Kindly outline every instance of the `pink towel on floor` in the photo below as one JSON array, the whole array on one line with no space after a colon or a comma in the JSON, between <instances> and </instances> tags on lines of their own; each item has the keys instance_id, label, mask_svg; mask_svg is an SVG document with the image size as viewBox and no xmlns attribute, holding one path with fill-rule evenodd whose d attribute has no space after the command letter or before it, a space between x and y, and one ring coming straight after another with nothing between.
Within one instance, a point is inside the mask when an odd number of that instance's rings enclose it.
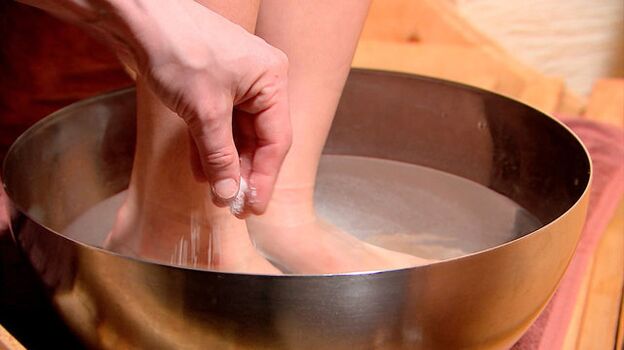
<instances>
[{"instance_id":1,"label":"pink towel on floor","mask_svg":"<svg viewBox=\"0 0 624 350\"><path fill-rule=\"evenodd\" d=\"M624 130L581 119L564 119L563 121L579 136L589 151L592 159L593 169L593 179L588 212L586 221L582 235L574 256L555 294L544 311L529 330L511 349L515 350L536 349L542 350L561 349L571 321L583 278L604 231L611 219L624 193Z\"/></svg>"}]
</instances>

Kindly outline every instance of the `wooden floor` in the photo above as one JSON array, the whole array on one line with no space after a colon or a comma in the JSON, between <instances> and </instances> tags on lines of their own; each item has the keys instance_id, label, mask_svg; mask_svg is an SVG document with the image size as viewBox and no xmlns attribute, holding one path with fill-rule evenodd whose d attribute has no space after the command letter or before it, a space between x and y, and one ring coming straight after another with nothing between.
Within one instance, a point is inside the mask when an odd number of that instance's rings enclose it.
<instances>
[{"instance_id":1,"label":"wooden floor","mask_svg":"<svg viewBox=\"0 0 624 350\"><path fill-rule=\"evenodd\" d=\"M622 336L621 332L623 292L624 284L624 201L622 201L612 221L605 232L595 254L593 263L586 277L582 290L579 294L574 313L574 321L568 332L564 345L564 349L615 349L616 341L619 336L619 350L622 346ZM620 330L618 335L618 325Z\"/></svg>"},{"instance_id":2,"label":"wooden floor","mask_svg":"<svg viewBox=\"0 0 624 350\"><path fill-rule=\"evenodd\" d=\"M565 349L622 349L623 345L624 297L624 200L622 200L613 218L605 232L596 251L590 271L586 279L587 281L576 305L575 313L577 329L571 328L565 343ZM596 121L624 128L624 79L607 79L596 83L591 95L587 112L587 117Z\"/></svg>"}]
</instances>

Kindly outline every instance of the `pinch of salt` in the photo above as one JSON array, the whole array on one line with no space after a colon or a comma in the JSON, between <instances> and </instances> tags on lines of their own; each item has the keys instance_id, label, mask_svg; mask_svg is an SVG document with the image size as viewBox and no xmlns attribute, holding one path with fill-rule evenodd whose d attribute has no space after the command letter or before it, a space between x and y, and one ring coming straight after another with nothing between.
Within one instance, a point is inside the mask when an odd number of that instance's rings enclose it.
<instances>
[{"instance_id":1,"label":"pinch of salt","mask_svg":"<svg viewBox=\"0 0 624 350\"><path fill-rule=\"evenodd\" d=\"M230 203L230 210L232 214L237 215L242 213L244 207L246 198L248 196L250 188L244 178L241 177L239 183L239 189L235 197Z\"/></svg>"}]
</instances>

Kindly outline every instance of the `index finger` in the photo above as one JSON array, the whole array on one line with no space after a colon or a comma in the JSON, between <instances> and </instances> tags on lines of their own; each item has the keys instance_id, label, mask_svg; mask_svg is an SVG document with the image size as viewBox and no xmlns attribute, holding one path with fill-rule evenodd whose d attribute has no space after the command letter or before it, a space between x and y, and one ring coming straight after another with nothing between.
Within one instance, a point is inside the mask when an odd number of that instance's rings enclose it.
<instances>
[{"instance_id":1,"label":"index finger","mask_svg":"<svg viewBox=\"0 0 624 350\"><path fill-rule=\"evenodd\" d=\"M265 211L272 194L279 171L292 142L292 135L287 94L284 88L283 95L278 98L276 103L255 115L254 125L256 136L256 148L254 152L250 170L249 181L250 187L254 189L253 194L246 203L247 208L254 214L261 214Z\"/></svg>"}]
</instances>

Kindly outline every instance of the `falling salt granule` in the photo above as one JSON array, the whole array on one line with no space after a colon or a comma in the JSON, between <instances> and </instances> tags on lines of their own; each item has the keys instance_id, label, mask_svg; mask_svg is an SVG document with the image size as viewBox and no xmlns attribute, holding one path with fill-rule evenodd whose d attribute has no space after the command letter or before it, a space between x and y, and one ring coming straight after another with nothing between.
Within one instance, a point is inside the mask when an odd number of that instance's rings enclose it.
<instances>
[{"instance_id":1,"label":"falling salt granule","mask_svg":"<svg viewBox=\"0 0 624 350\"><path fill-rule=\"evenodd\" d=\"M241 177L239 183L239 189L235 197L230 203L230 210L232 214L236 215L241 214L243 210L245 205L246 197L248 197L253 190L250 188L244 178Z\"/></svg>"},{"instance_id":2,"label":"falling salt granule","mask_svg":"<svg viewBox=\"0 0 624 350\"><path fill-rule=\"evenodd\" d=\"M201 226L199 220L200 214L197 212L192 212L190 219L190 243L186 235L181 235L179 241L175 245L170 259L170 263L176 265L197 267L199 259L199 254Z\"/></svg>"}]
</instances>

